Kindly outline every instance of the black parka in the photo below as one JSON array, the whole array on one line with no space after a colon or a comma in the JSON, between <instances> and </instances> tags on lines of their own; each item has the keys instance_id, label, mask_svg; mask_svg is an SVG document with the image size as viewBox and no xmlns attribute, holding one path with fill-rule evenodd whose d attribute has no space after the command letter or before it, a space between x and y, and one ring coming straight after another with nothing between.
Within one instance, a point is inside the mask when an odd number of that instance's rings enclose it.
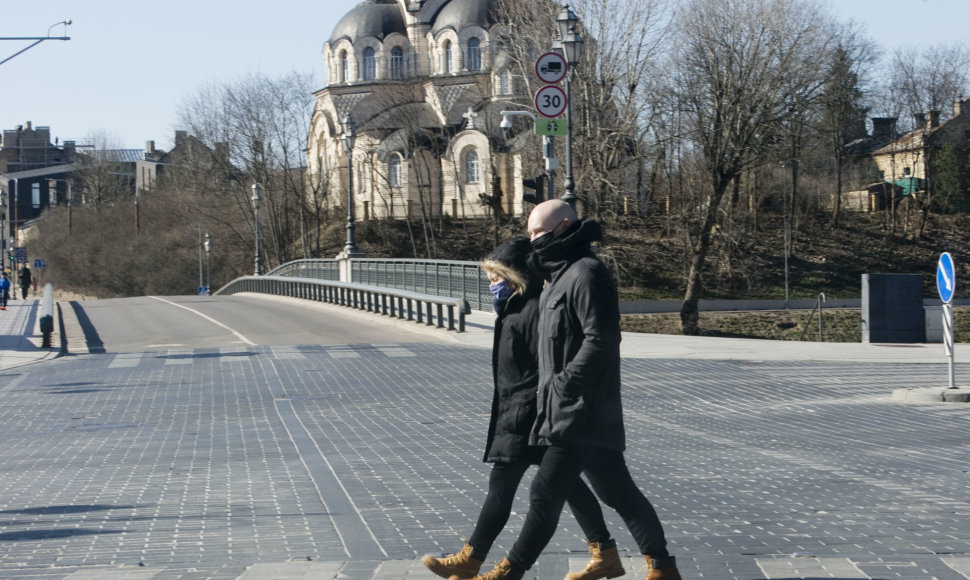
<instances>
[{"instance_id":1,"label":"black parka","mask_svg":"<svg viewBox=\"0 0 970 580\"><path fill-rule=\"evenodd\" d=\"M592 219L583 219L573 224L565 231L536 248L529 263L548 279L540 300L538 328L539 383L537 417L530 440L535 445L565 444L592 445L622 451L626 448L620 390L620 339L618 295L612 274L590 249L591 242L602 238L602 228Z\"/></svg>"},{"instance_id":2,"label":"black parka","mask_svg":"<svg viewBox=\"0 0 970 580\"><path fill-rule=\"evenodd\" d=\"M524 293L511 296L501 309L495 322L492 357L493 381L494 387L490 421L484 457L485 462L513 462L533 459L536 449L529 449L529 435L536 416L536 389L538 381L537 344L536 324L538 317L539 285L533 281Z\"/></svg>"}]
</instances>

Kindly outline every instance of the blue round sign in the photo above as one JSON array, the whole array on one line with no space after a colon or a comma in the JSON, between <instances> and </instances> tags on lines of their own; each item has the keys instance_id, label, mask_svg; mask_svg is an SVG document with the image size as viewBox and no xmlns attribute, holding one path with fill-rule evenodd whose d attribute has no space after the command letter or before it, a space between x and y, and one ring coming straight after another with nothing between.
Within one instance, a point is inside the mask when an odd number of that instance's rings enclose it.
<instances>
[{"instance_id":1,"label":"blue round sign","mask_svg":"<svg viewBox=\"0 0 970 580\"><path fill-rule=\"evenodd\" d=\"M937 287L941 300L945 303L949 303L952 299L954 295L956 282L954 264L951 256L948 252L944 252L939 258L937 272Z\"/></svg>"}]
</instances>

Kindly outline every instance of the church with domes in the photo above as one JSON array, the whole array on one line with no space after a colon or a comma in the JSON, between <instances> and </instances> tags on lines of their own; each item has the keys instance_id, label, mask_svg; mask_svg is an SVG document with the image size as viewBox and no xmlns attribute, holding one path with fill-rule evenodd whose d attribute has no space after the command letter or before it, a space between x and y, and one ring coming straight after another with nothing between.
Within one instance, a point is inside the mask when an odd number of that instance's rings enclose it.
<instances>
[{"instance_id":1,"label":"church with domes","mask_svg":"<svg viewBox=\"0 0 970 580\"><path fill-rule=\"evenodd\" d=\"M348 183L353 187L355 212L359 219L432 216L479 217L489 215L494 207L506 214L520 215L531 208L522 204L522 178L541 172L540 138L525 132L512 141L500 127L502 110L529 110L532 104L512 70L503 42L505 31L495 18L493 0L364 0L341 19L322 48L328 84L314 94L316 101L308 144L309 167L327 186L336 205L346 205Z\"/></svg>"}]
</instances>

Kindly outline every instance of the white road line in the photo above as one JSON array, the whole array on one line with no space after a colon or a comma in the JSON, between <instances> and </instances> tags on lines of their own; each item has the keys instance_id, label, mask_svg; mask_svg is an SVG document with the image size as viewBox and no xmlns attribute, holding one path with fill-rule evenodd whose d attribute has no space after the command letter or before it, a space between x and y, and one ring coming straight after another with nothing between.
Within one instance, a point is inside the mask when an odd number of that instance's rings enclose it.
<instances>
[{"instance_id":1,"label":"white road line","mask_svg":"<svg viewBox=\"0 0 970 580\"><path fill-rule=\"evenodd\" d=\"M257 345L256 344L234 329L194 309L157 296L149 296L152 298L189 311L231 332L244 343L253 346Z\"/></svg>"}]
</instances>

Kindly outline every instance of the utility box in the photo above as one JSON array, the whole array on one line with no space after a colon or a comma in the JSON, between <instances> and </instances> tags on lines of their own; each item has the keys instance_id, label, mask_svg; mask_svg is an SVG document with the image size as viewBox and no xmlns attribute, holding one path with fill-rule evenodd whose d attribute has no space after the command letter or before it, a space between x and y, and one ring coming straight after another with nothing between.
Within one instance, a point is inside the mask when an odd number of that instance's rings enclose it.
<instances>
[{"instance_id":1,"label":"utility box","mask_svg":"<svg viewBox=\"0 0 970 580\"><path fill-rule=\"evenodd\" d=\"M920 274L863 274L861 306L862 314L862 343L921 343L925 341L926 334L923 301L923 280Z\"/></svg>"}]
</instances>

